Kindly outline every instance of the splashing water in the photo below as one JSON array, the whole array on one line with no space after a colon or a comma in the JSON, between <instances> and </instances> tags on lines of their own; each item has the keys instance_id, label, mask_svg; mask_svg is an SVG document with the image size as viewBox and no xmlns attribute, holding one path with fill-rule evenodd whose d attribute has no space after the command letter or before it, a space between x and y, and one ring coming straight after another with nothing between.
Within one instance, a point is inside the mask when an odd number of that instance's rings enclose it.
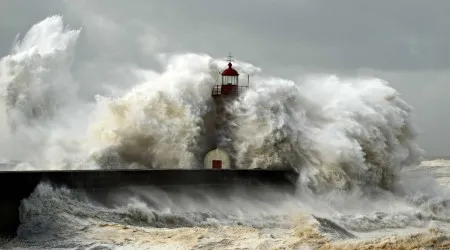
<instances>
[{"instance_id":1,"label":"splashing water","mask_svg":"<svg viewBox=\"0 0 450 250\"><path fill-rule=\"evenodd\" d=\"M8 141L21 147L25 146L16 138L24 138L32 152L18 160L29 161L27 168L49 168L122 167L127 164L133 167L174 168L197 168L203 153L208 150L204 144L203 131L209 126L205 118L213 107L210 91L224 62L205 55L187 54L159 57L164 68L162 72L146 69L136 69L133 76L141 80L123 96L97 96L95 104L84 102L77 95L77 85L70 72L70 66L80 30L71 30L63 27L61 16L52 16L33 26L20 42L16 43L11 53L1 60L2 103L9 126ZM414 141L417 132L411 122L411 109L387 83L378 79L341 79L335 76L309 77L295 81L265 77L255 73L261 70L249 64L237 62L236 67L244 75L251 72L255 75L250 88L230 109L236 116L234 121L233 142L239 168L264 168L276 166L289 166L297 168L303 173L301 183L318 190L338 187L344 188L369 185L389 188L392 184L394 177L402 167L418 163L421 152ZM7 158L9 152L0 152Z\"/></svg>"},{"instance_id":2,"label":"splashing water","mask_svg":"<svg viewBox=\"0 0 450 250\"><path fill-rule=\"evenodd\" d=\"M138 190L125 194L115 194L114 203L106 207L86 199L82 193L39 185L31 197L23 202L21 208L22 224L18 241L33 247L54 247L54 242L67 247L114 247L118 245L128 245L136 248L170 246L186 248L237 248L245 246L267 248L299 248L303 244L324 249L343 249L384 248L389 240L333 245L331 239L354 239L388 230L421 231L419 235L390 240L404 246L422 246L450 240L441 231L449 220L448 192L422 174L405 174L404 167L418 165L423 152L414 141L417 132L412 121L412 110L386 82L373 78L342 79L336 76L305 77L294 81L264 76L259 68L245 62L236 62L235 66L242 75L253 74L251 88L229 107L234 116L231 139L236 150L237 168L265 168L290 166L301 171L299 185L316 192L292 196L264 190L264 196L238 192L228 196L214 197L200 192L195 200L189 200L180 193L175 198L157 190ZM219 70L227 63L202 54L155 55L164 70L134 68L130 77L137 80L132 87L104 94L86 90L92 83L81 82L71 69L82 29L65 28L61 16L52 16L33 26L0 62L1 109L0 158L20 161L13 169L56 169L138 167L143 168L197 168L208 145L205 132L210 124L208 118L214 107L210 94ZM379 188L390 190L374 199L358 191Z\"/></svg>"},{"instance_id":3,"label":"splashing water","mask_svg":"<svg viewBox=\"0 0 450 250\"><path fill-rule=\"evenodd\" d=\"M308 173L301 182L323 188L339 186L344 187L355 184L368 185L378 185L387 188L392 184L393 178L403 167L418 163L422 152L414 141L416 130L411 122L411 109L387 83L378 79L353 79L343 80L335 76L308 78L298 83L277 79L258 79L258 85L241 98L233 110L238 114L236 146L238 150L241 167L266 165L274 162L280 165L294 166ZM249 131L259 131L256 134Z\"/></svg>"},{"instance_id":4,"label":"splashing water","mask_svg":"<svg viewBox=\"0 0 450 250\"><path fill-rule=\"evenodd\" d=\"M52 116L58 115L58 109L68 104L75 98L76 88L76 84L71 80L70 69L73 53L75 43L78 38L80 30L70 30L64 29L60 18L56 16L48 18L32 27L28 33L24 36L23 40L15 44L10 54L1 60L1 71L2 101L13 132L23 126L29 125L32 126L34 122L51 119Z\"/></svg>"},{"instance_id":5,"label":"splashing water","mask_svg":"<svg viewBox=\"0 0 450 250\"><path fill-rule=\"evenodd\" d=\"M52 133L56 134L59 129L55 127L57 121L62 121L66 115L70 112L68 108L76 101L77 84L73 80L70 72L70 68L73 57L75 45L81 30L72 30L64 28L60 16L54 16L46 19L31 28L21 41L15 43L10 55L3 57L0 62L1 110L2 121L1 128L2 157L9 159L15 159L20 161L27 160L27 156L40 158L51 151L51 146Z\"/></svg>"}]
</instances>

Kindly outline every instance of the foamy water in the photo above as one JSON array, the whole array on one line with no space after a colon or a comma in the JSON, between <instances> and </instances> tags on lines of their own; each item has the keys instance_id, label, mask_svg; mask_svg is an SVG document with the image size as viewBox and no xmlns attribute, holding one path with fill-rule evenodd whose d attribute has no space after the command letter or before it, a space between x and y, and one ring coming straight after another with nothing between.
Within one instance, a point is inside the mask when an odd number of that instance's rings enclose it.
<instances>
[{"instance_id":1,"label":"foamy water","mask_svg":"<svg viewBox=\"0 0 450 250\"><path fill-rule=\"evenodd\" d=\"M450 215L448 186L442 186L441 179L450 177L450 166L447 166L446 177L433 177L433 172L425 173L412 169L403 172L400 184L395 192L379 193L371 197L360 193L338 192L320 196L312 196L304 194L291 195L279 193L272 190L230 190L229 193L217 195L204 190L186 190L182 193L170 193L155 189L132 188L114 193L107 202L99 203L89 199L81 192L64 189L55 189L48 185L40 185L32 195L22 203L21 212L22 224L17 238L5 245L30 249L60 247L66 248L109 249L268 249L284 248L291 249L407 249L425 247L446 249L450 246Z\"/></svg>"},{"instance_id":2,"label":"foamy water","mask_svg":"<svg viewBox=\"0 0 450 250\"><path fill-rule=\"evenodd\" d=\"M184 249L287 248L358 249L389 248L390 244L407 248L446 245L450 217L448 185L449 165L442 161L420 163L422 151L415 141L417 134L412 118L412 109L386 81L374 78L343 79L336 76L303 76L294 81L264 75L261 69L248 63L237 61L235 66L241 75L252 74L251 88L230 107L234 115L231 145L237 150L238 168L290 166L301 171L298 194L290 195L268 190L236 190L222 195L212 194L202 190L186 190L180 193L169 193L156 189L132 189L112 195L106 204L91 200L78 191L53 188L47 185L40 185L31 196L22 202L20 235L6 245L33 249L54 247L77 248ZM0 62L1 108L0 157L13 165L12 170L29 169L73 169L133 167L146 168L195 168L200 167L208 139L202 135L209 125L207 118L212 109L211 89L226 62L203 54L155 54L163 70L134 68L129 78L137 80L133 86L112 87L108 83L82 82L71 70L72 61L76 60L78 37L83 30L66 28L61 17L52 16L33 26L29 31ZM102 84L104 92L99 94L92 84Z\"/></svg>"},{"instance_id":3,"label":"foamy water","mask_svg":"<svg viewBox=\"0 0 450 250\"><path fill-rule=\"evenodd\" d=\"M58 169L131 167L174 168L197 168L202 165L208 139L203 134L211 126L207 118L214 108L210 90L216 82L218 72L226 65L224 61L197 54L155 55L163 68L161 72L150 69L134 68L132 78L137 80L133 87L124 89L124 95L100 95L93 90L89 99L80 95L81 87L90 90L91 83L79 82L69 69L72 61L76 59L76 47L81 30L66 29L60 16L52 16L33 26L23 39L19 40L9 55L1 60L2 104L4 113L2 157L22 162L15 169ZM393 176L405 166L418 164L422 152L415 142L416 130L412 121L411 107L400 98L398 93L384 81L376 78L358 79L341 79L335 76L302 77L296 81L264 76L259 68L244 62L236 62L235 66L242 76L252 74L252 82L249 89L229 108L236 117L233 122L230 145L236 149L238 168L290 166L303 171L301 183L318 191L326 191L330 189L381 186L388 188L393 184Z\"/></svg>"}]
</instances>

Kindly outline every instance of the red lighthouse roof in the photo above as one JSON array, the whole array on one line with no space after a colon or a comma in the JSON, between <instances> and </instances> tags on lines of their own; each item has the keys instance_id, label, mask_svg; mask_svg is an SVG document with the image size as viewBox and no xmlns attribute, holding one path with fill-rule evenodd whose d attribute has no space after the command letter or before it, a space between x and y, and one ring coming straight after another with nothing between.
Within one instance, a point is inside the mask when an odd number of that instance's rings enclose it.
<instances>
[{"instance_id":1,"label":"red lighthouse roof","mask_svg":"<svg viewBox=\"0 0 450 250\"><path fill-rule=\"evenodd\" d=\"M232 69L232 64L230 61L228 64L228 68L226 69L222 72L222 76L239 76L239 74L233 67Z\"/></svg>"},{"instance_id":2,"label":"red lighthouse roof","mask_svg":"<svg viewBox=\"0 0 450 250\"><path fill-rule=\"evenodd\" d=\"M232 67L231 58L232 56L230 54L228 61L229 61L228 66L228 68L227 68L221 72L221 80L220 84L217 84L213 87L212 94L213 97L231 97L229 98L237 97L242 90L244 88L248 88L248 84L247 86L239 86L239 75L238 71L233 68Z\"/></svg>"}]
</instances>

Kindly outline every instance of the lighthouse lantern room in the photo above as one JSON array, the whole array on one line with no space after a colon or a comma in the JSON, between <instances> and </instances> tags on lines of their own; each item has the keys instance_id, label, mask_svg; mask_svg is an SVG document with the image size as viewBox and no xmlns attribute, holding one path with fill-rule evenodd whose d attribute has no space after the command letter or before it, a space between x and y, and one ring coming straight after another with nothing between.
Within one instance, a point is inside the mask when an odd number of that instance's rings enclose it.
<instances>
[{"instance_id":1,"label":"lighthouse lantern room","mask_svg":"<svg viewBox=\"0 0 450 250\"><path fill-rule=\"evenodd\" d=\"M248 88L248 86L240 86L239 83L239 74L237 70L233 68L232 62L232 58L231 53L228 59L228 68L222 71L221 76L221 83L214 86L213 90L212 91L212 96L215 97L229 97L233 96L234 97L238 95L240 91L244 88Z\"/></svg>"}]
</instances>

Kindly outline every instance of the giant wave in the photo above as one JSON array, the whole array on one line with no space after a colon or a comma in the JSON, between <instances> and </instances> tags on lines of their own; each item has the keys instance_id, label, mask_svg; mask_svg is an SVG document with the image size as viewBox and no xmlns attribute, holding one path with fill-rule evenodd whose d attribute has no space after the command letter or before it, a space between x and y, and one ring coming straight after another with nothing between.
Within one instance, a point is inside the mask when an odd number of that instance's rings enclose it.
<instances>
[{"instance_id":1,"label":"giant wave","mask_svg":"<svg viewBox=\"0 0 450 250\"><path fill-rule=\"evenodd\" d=\"M3 142L15 147L2 147L2 158L12 157L21 162L16 168L53 169L134 167L171 168L196 168L201 165L202 153L206 151L203 132L209 124L206 119L212 107L210 92L224 61L202 54L155 55L164 70L134 68L133 77L139 80L122 95L93 95L93 102L79 97L79 83L70 70L81 30L64 27L62 16L52 16L34 25L22 39L16 42L10 54L1 59L1 94L2 115L7 123L2 125ZM243 75L252 74L250 89L230 108L236 116L232 133L232 140L239 168L264 168L276 165L295 167L303 173L301 183L317 189L346 188L361 185L369 185L390 188L396 175L403 167L419 163L422 151L414 141L417 133L412 120L412 109L387 82L376 78L357 78L343 79L336 76L306 76L295 81L265 76L259 68L244 62L236 62L235 66Z\"/></svg>"},{"instance_id":2,"label":"giant wave","mask_svg":"<svg viewBox=\"0 0 450 250\"><path fill-rule=\"evenodd\" d=\"M202 190L194 192L194 200L183 193L169 194L157 189L131 189L124 193L113 193L109 207L87 199L82 191L55 188L41 183L32 195L22 202L19 236L8 244L15 246L46 247L83 247L87 248L124 246L141 247L220 248L233 247L298 248L304 245L325 249L385 248L394 244L410 248L424 246L448 246L448 193L426 173L418 172L422 151L415 142L417 131L413 122L413 110L387 82L376 78L342 78L333 75L305 76L294 81L265 75L259 67L239 61L234 64L242 75L252 74L250 89L229 107L234 114L231 143L236 150L237 168L292 166L301 172L299 186L316 193L295 195L277 193L273 190L261 190L258 194L239 191L217 197ZM123 78L135 80L134 84L119 86L109 82L87 82L71 69L77 60L79 40L83 30L66 27L61 16L51 16L34 25L0 61L0 157L14 170L116 168L198 168L209 141L204 132L209 125L208 118L212 108L211 91L219 71L227 62L204 54L154 54L163 70L135 67L127 70ZM334 244L336 240L388 235L393 232L420 233L404 237L391 237L365 242L342 242ZM359 193L359 189L389 189L375 198ZM447 176L447 166L442 166L437 174ZM332 191L321 196L315 195L322 191ZM339 192L343 189L354 192Z\"/></svg>"}]
</instances>

